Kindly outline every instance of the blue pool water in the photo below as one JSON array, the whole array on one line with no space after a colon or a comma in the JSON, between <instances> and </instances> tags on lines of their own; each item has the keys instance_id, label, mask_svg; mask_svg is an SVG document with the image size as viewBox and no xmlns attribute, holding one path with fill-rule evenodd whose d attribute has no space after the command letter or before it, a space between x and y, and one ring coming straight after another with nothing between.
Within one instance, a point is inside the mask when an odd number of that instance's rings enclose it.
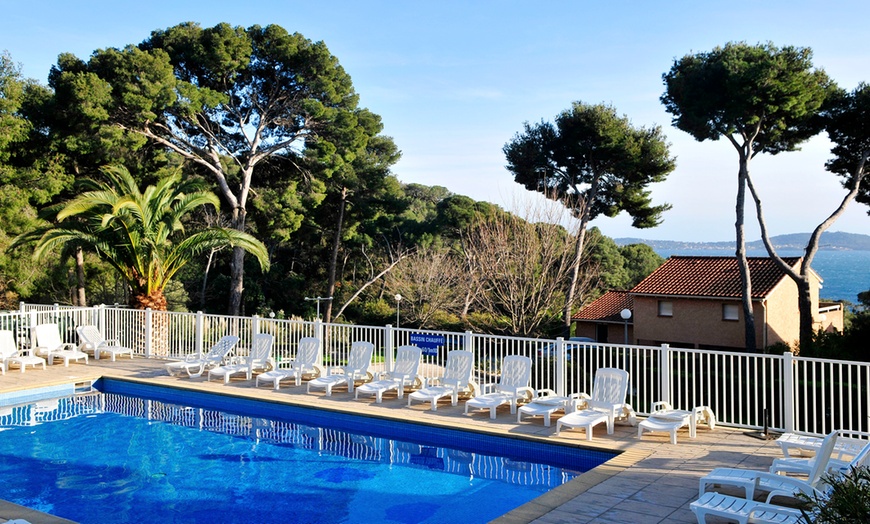
<instances>
[{"instance_id":1,"label":"blue pool water","mask_svg":"<svg viewBox=\"0 0 870 524\"><path fill-rule=\"evenodd\" d=\"M214 523L326 522L465 523L485 522L507 512L608 459L611 454L383 420L105 379L99 385L100 393L42 400L20 405L21 398L0 400L0 498L85 524L109 522Z\"/></svg>"}]
</instances>

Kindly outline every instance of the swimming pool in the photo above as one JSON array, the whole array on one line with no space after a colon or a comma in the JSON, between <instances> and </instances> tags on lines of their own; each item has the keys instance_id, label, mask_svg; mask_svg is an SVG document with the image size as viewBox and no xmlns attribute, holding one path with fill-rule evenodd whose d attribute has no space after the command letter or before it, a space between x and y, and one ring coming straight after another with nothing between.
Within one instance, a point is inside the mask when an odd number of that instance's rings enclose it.
<instances>
[{"instance_id":1,"label":"swimming pool","mask_svg":"<svg viewBox=\"0 0 870 524\"><path fill-rule=\"evenodd\" d=\"M606 453L530 442L265 402L114 380L99 381L100 393L43 400L13 407L0 405L0 472L5 480L1 498L80 522L402 522L482 522L497 517L614 456Z\"/></svg>"}]
</instances>

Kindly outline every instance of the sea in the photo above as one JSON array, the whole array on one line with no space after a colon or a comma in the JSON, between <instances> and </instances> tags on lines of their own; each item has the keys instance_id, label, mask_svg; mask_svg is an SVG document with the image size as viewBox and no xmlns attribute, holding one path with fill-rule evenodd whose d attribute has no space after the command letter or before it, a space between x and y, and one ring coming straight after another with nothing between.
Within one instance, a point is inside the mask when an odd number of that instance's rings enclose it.
<instances>
[{"instance_id":1,"label":"sea","mask_svg":"<svg viewBox=\"0 0 870 524\"><path fill-rule=\"evenodd\" d=\"M846 250L819 250L815 256L812 265L813 270L822 278L823 282L819 297L823 300L843 301L858 305L857 293L870 290L870 251ZM673 255L696 256L734 256L733 249L726 250L708 249L677 249L673 250L657 249L655 251L662 257L667 258ZM798 257L803 256L803 252L799 250L784 250L776 252L782 257ZM749 249L746 254L751 257L768 257L767 251Z\"/></svg>"}]
</instances>

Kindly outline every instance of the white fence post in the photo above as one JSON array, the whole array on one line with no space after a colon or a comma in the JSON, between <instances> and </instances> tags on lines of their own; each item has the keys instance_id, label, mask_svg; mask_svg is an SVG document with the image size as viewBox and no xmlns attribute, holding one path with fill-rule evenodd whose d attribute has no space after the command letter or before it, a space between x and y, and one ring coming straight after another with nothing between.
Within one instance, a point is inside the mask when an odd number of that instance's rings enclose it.
<instances>
[{"instance_id":1,"label":"white fence post","mask_svg":"<svg viewBox=\"0 0 870 524\"><path fill-rule=\"evenodd\" d=\"M252 337L255 336L260 333L260 323L261 317L258 315L254 315L252 318Z\"/></svg>"},{"instance_id":2,"label":"white fence post","mask_svg":"<svg viewBox=\"0 0 870 524\"><path fill-rule=\"evenodd\" d=\"M197 311L196 315L195 326L195 349L198 356L200 357L202 356L202 352L204 340L204 313L201 311Z\"/></svg>"},{"instance_id":3,"label":"white fence post","mask_svg":"<svg viewBox=\"0 0 870 524\"><path fill-rule=\"evenodd\" d=\"M464 335L464 340L463 349L470 351L474 353L473 333L470 331L466 331Z\"/></svg>"},{"instance_id":4,"label":"white fence post","mask_svg":"<svg viewBox=\"0 0 870 524\"><path fill-rule=\"evenodd\" d=\"M152 323L153 319L152 312L151 308L145 308L145 320L144 324L145 334L145 346L144 350L145 358L150 358L152 350Z\"/></svg>"},{"instance_id":5,"label":"white fence post","mask_svg":"<svg viewBox=\"0 0 870 524\"><path fill-rule=\"evenodd\" d=\"M322 365L324 353L327 347L329 347L324 337L324 326L322 321L318 317L314 322L314 335L320 342L320 349L318 357L317 364Z\"/></svg>"},{"instance_id":6,"label":"white fence post","mask_svg":"<svg viewBox=\"0 0 870 524\"><path fill-rule=\"evenodd\" d=\"M661 401L672 403L671 396L671 376L670 369L671 361L669 344L661 344L659 369L660 367L660 390L659 397Z\"/></svg>"},{"instance_id":7,"label":"white fence post","mask_svg":"<svg viewBox=\"0 0 870 524\"><path fill-rule=\"evenodd\" d=\"M784 430L789 433L794 432L795 428L794 413L796 393L794 387L794 366L795 364L793 352L788 351L783 354L783 366L782 370L784 423Z\"/></svg>"},{"instance_id":8,"label":"white fence post","mask_svg":"<svg viewBox=\"0 0 870 524\"><path fill-rule=\"evenodd\" d=\"M556 364L555 390L557 395L567 395L566 390L567 383L566 376L566 348L564 342L564 337L557 337L555 346Z\"/></svg>"},{"instance_id":9,"label":"white fence post","mask_svg":"<svg viewBox=\"0 0 870 524\"><path fill-rule=\"evenodd\" d=\"M105 304L100 304L97 308L97 322L98 328L104 337L112 338L113 337L106 332L106 308Z\"/></svg>"},{"instance_id":10,"label":"white fence post","mask_svg":"<svg viewBox=\"0 0 870 524\"><path fill-rule=\"evenodd\" d=\"M385 367L384 371L389 371L393 369L394 352L394 348L398 347L398 343L394 344L393 338L394 334L398 338L398 331L396 331L390 323L385 326L384 343L384 363Z\"/></svg>"}]
</instances>

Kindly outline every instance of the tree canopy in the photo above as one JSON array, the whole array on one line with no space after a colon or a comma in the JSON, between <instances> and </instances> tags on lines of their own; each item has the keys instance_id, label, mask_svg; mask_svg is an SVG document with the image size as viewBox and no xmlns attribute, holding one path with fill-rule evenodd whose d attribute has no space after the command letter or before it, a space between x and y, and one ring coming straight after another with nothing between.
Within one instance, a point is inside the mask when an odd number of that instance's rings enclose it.
<instances>
[{"instance_id":1,"label":"tree canopy","mask_svg":"<svg viewBox=\"0 0 870 524\"><path fill-rule=\"evenodd\" d=\"M620 117L613 107L575 102L570 109L558 114L554 124L543 122L533 125L526 123L523 130L502 148L508 161L507 167L518 183L564 205L581 221L571 276L566 288L566 302L562 317L566 327L570 325L586 228L590 221L601 215L612 217L624 211L632 217L632 225L641 228L654 227L661 222L663 212L670 208L667 204L653 205L648 185L663 181L675 167L675 161L670 155L669 146L660 128L634 127L627 117Z\"/></svg>"},{"instance_id":2,"label":"tree canopy","mask_svg":"<svg viewBox=\"0 0 870 524\"><path fill-rule=\"evenodd\" d=\"M735 226L738 262L743 290L743 307L746 345L747 349L756 349L755 325L751 299L751 285L745 243L745 194L750 175L749 166L751 159L761 152L773 154L795 150L799 144L820 132L823 124L819 114L823 104L835 87L823 70L813 68L811 49L788 46L779 48L770 43L754 45L739 42L677 59L663 78L666 89L660 100L673 116L672 125L692 135L698 141L726 138L738 152L739 159Z\"/></svg>"},{"instance_id":3,"label":"tree canopy","mask_svg":"<svg viewBox=\"0 0 870 524\"><path fill-rule=\"evenodd\" d=\"M358 106L358 99L349 76L322 42L314 42L275 25L241 28L222 23L208 29L190 22L154 32L141 45L96 50L87 62L63 54L51 76L55 91L69 93L78 111L88 110L88 115L178 155L214 180L222 198L229 207L234 229L246 231L249 200L252 196L254 177L278 177L284 180L270 196L284 205L278 218L284 237L302 224L294 191L308 194L316 202L326 197L326 179L350 177L365 156L369 140L381 131L380 118ZM244 250L233 249L229 312L240 312L244 273Z\"/></svg>"}]
</instances>

